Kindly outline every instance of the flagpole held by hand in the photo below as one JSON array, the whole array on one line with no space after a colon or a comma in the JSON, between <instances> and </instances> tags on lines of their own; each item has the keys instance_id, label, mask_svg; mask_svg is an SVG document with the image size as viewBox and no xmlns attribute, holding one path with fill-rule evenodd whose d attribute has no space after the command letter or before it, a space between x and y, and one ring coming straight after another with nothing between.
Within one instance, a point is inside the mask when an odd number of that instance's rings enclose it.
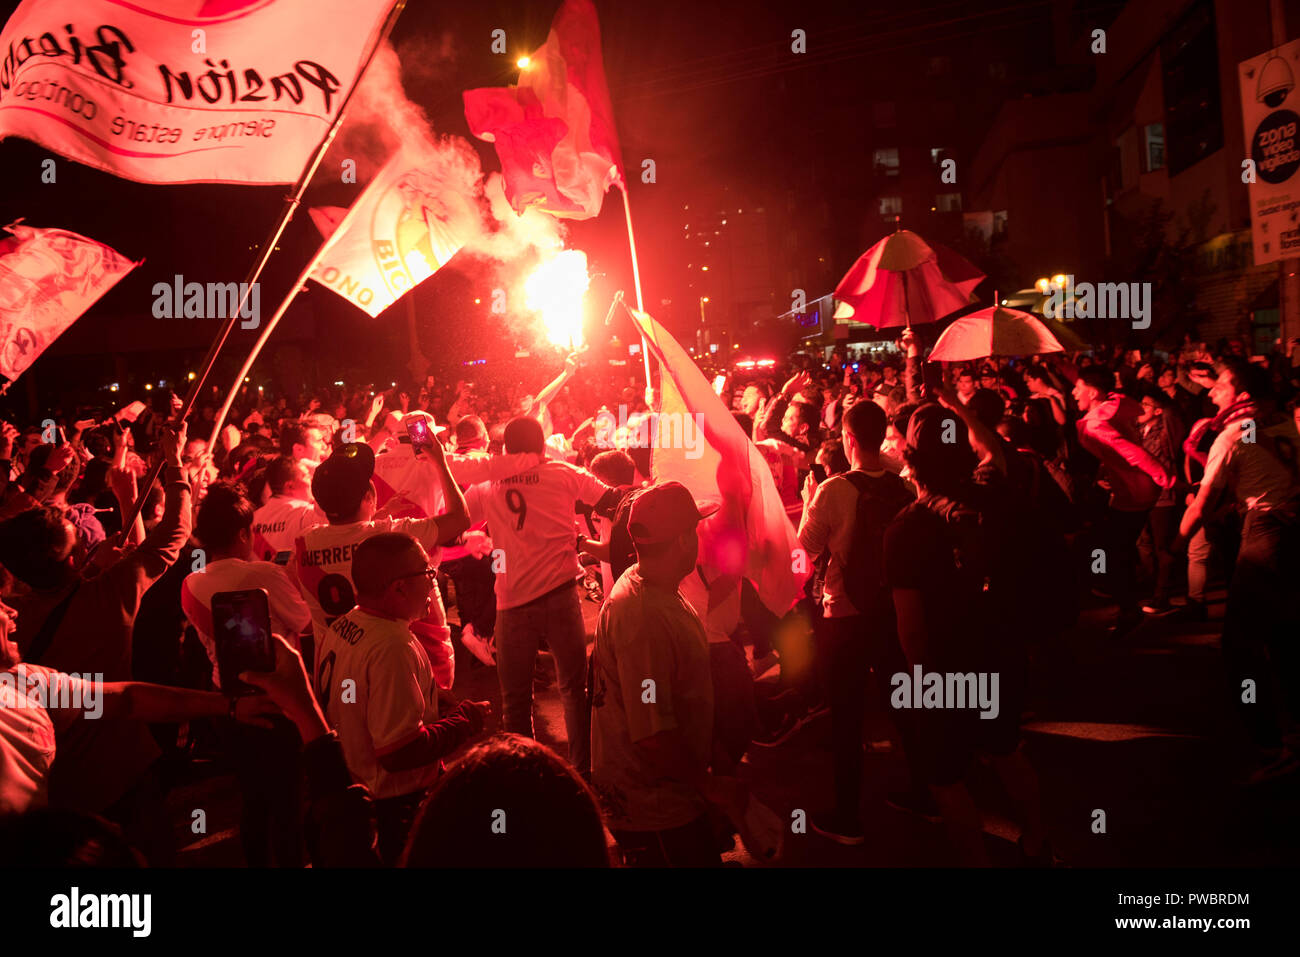
<instances>
[{"instance_id":1,"label":"flagpole held by hand","mask_svg":"<svg viewBox=\"0 0 1300 957\"><path fill-rule=\"evenodd\" d=\"M638 260L628 194L625 184L620 181L619 186L622 196L629 241L637 306L638 312L644 312ZM646 401L648 407L653 405L653 390L647 342L642 334L642 350L646 382Z\"/></svg>"},{"instance_id":2,"label":"flagpole held by hand","mask_svg":"<svg viewBox=\"0 0 1300 957\"><path fill-rule=\"evenodd\" d=\"M241 284L242 295L212 344L177 416L177 422L184 422L195 406L219 355L239 319L249 296L299 205L308 184L314 175L341 126L349 105L371 62L388 37L405 7L407 0L396 0L359 70L355 80L340 103L338 112L291 192L286 198L285 205L275 226L261 248L261 252L245 283ZM162 471L163 462L156 463L143 483L131 513L123 523L123 528L130 528L141 513L145 500ZM232 387L232 394L242 381L242 375Z\"/></svg>"}]
</instances>

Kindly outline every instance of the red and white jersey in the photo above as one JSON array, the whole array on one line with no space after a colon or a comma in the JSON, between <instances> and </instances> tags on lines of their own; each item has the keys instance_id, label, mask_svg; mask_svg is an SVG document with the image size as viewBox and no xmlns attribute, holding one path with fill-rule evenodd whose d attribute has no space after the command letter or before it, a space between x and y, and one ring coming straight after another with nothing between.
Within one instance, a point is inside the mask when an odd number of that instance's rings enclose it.
<instances>
[{"instance_id":1,"label":"red and white jersey","mask_svg":"<svg viewBox=\"0 0 1300 957\"><path fill-rule=\"evenodd\" d=\"M320 639L314 687L330 724L338 733L347 765L355 779L367 787L375 798L395 797L426 789L437 779L440 763L398 772L384 771L379 758L411 743L421 732L422 725L430 725L438 719L437 700L438 692L432 666L423 646L404 621L381 617L357 608L335 619Z\"/></svg>"},{"instance_id":2,"label":"red and white jersey","mask_svg":"<svg viewBox=\"0 0 1300 957\"><path fill-rule=\"evenodd\" d=\"M465 493L472 521L486 521L494 544L504 552L504 567L497 575L495 585L498 610L520 606L582 576L576 550L575 503L596 504L610 488L586 471L563 462L548 460L533 468L499 480L473 485Z\"/></svg>"},{"instance_id":3,"label":"red and white jersey","mask_svg":"<svg viewBox=\"0 0 1300 957\"><path fill-rule=\"evenodd\" d=\"M294 648L300 648L299 637L312 622L310 612L298 589L283 567L269 562L229 558L214 561L206 565L203 571L190 573L183 582L181 593L182 608L188 620L194 627L213 666L212 679L215 687L220 688L211 609L212 596L216 593L261 588L267 590L272 632L283 636Z\"/></svg>"},{"instance_id":4,"label":"red and white jersey","mask_svg":"<svg viewBox=\"0 0 1300 957\"><path fill-rule=\"evenodd\" d=\"M266 561L273 561L278 554L291 552L295 539L307 529L327 522L326 516L313 502L282 496L273 496L267 503L256 510L253 517L254 553L257 558Z\"/></svg>"},{"instance_id":5,"label":"red and white jersey","mask_svg":"<svg viewBox=\"0 0 1300 957\"><path fill-rule=\"evenodd\" d=\"M289 567L290 578L295 578L310 610L315 634L322 634L336 618L349 612L356 604L351 568L354 549L365 539L382 532L404 532L420 542L430 554L430 561L436 565L438 558L437 542L439 531L434 518L385 518L372 521L322 525L309 529L295 540ZM426 618L411 624L411 628L424 645L435 667L439 685L450 689L454 676L454 656L442 598L436 583L431 594L430 614Z\"/></svg>"}]
</instances>

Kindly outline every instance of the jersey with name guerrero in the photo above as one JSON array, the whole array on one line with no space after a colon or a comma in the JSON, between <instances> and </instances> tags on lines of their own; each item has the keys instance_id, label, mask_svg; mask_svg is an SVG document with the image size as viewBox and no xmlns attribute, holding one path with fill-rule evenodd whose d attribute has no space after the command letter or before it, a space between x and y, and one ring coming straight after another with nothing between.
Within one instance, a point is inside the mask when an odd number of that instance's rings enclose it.
<instances>
[{"instance_id":1,"label":"jersey with name guerrero","mask_svg":"<svg viewBox=\"0 0 1300 957\"><path fill-rule=\"evenodd\" d=\"M317 526L308 530L296 539L289 569L291 576L296 579L312 614L313 632L322 635L334 619L350 611L356 604L355 590L351 576L351 564L356 546L373 535L385 532L404 532L422 544L436 565L438 559L437 540L439 534L435 518L415 519L384 518L371 521ZM440 687L450 688L454 674L454 659L443 600L436 584L430 595L430 614L424 619L412 623L411 627L433 659Z\"/></svg>"},{"instance_id":2,"label":"jersey with name guerrero","mask_svg":"<svg viewBox=\"0 0 1300 957\"><path fill-rule=\"evenodd\" d=\"M493 543L504 551L504 568L498 572L495 585L498 609L507 609L520 606L582 576L576 550L575 503L594 505L611 489L588 472L568 464L551 460L509 477L472 486L465 493L472 521L486 520Z\"/></svg>"},{"instance_id":3,"label":"jersey with name guerrero","mask_svg":"<svg viewBox=\"0 0 1300 957\"><path fill-rule=\"evenodd\" d=\"M395 797L426 789L435 782L440 763L398 772L385 771L379 759L415 741L422 725L431 725L438 719L437 690L431 664L422 645L404 622L377 616L357 608L335 619L320 641L315 687L329 723L337 731L347 764L354 778L368 787L375 798Z\"/></svg>"}]
</instances>

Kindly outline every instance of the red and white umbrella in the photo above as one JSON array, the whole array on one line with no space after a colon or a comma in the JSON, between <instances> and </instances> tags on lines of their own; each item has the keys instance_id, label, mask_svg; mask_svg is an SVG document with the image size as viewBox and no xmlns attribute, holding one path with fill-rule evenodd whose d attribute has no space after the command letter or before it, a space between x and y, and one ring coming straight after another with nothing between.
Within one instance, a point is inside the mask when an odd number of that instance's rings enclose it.
<instances>
[{"instance_id":1,"label":"red and white umbrella","mask_svg":"<svg viewBox=\"0 0 1300 957\"><path fill-rule=\"evenodd\" d=\"M882 328L937 321L971 304L973 291L985 275L962 257L937 244L930 245L914 232L899 228L893 234L874 245L856 261L837 286L834 294L840 302L835 314L836 320L852 316L854 321Z\"/></svg>"},{"instance_id":2,"label":"red and white umbrella","mask_svg":"<svg viewBox=\"0 0 1300 957\"><path fill-rule=\"evenodd\" d=\"M1004 307L989 307L957 319L940 335L929 357L930 361L960 362L989 357L1017 357L1065 351L1063 346L1039 319L1032 314Z\"/></svg>"}]
</instances>

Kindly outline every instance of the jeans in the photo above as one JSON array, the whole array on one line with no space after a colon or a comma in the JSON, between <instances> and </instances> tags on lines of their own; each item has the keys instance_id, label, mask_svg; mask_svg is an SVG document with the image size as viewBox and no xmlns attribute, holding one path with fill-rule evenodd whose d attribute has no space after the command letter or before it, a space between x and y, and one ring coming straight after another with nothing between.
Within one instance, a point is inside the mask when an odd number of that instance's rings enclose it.
<instances>
[{"instance_id":1,"label":"jeans","mask_svg":"<svg viewBox=\"0 0 1300 957\"><path fill-rule=\"evenodd\" d=\"M1265 747L1276 746L1300 713L1296 636L1300 631L1293 593L1298 577L1297 550L1300 525L1294 506L1268 510L1250 509L1245 515L1240 546L1229 590L1222 637L1222 649L1232 701L1257 744ZM1249 678L1255 682L1257 703L1244 703L1242 683Z\"/></svg>"},{"instance_id":2,"label":"jeans","mask_svg":"<svg viewBox=\"0 0 1300 957\"><path fill-rule=\"evenodd\" d=\"M570 762L584 777L590 773L590 720L585 691L586 663L586 631L576 586L568 584L521 606L499 610L495 632L498 674L502 693L503 726L505 731L533 738L533 681L539 642L545 640L556 663L558 686L563 703Z\"/></svg>"},{"instance_id":3,"label":"jeans","mask_svg":"<svg viewBox=\"0 0 1300 957\"><path fill-rule=\"evenodd\" d=\"M493 637L496 618L495 576L492 570L492 560L489 555L478 558L468 555L442 563L440 570L453 582L458 613L462 625L471 625L480 637Z\"/></svg>"},{"instance_id":4,"label":"jeans","mask_svg":"<svg viewBox=\"0 0 1300 957\"><path fill-rule=\"evenodd\" d=\"M1150 564L1154 579L1153 604L1158 608L1166 605L1170 596L1176 557L1169 547L1177 536L1182 511L1177 505L1156 506L1151 510L1147 527L1149 535L1148 552L1143 559Z\"/></svg>"},{"instance_id":5,"label":"jeans","mask_svg":"<svg viewBox=\"0 0 1300 957\"><path fill-rule=\"evenodd\" d=\"M220 719L219 728L234 764L241 798L240 834L247 866L300 868L303 864L302 789L301 739L294 725L283 719L273 719L272 728L262 728Z\"/></svg>"},{"instance_id":6,"label":"jeans","mask_svg":"<svg viewBox=\"0 0 1300 957\"><path fill-rule=\"evenodd\" d=\"M1137 542L1148 520L1150 510L1124 511L1109 507L1105 518L1104 539L1107 551L1107 569L1105 580L1112 595L1118 603L1121 618L1132 617L1140 614L1136 577L1139 564Z\"/></svg>"},{"instance_id":7,"label":"jeans","mask_svg":"<svg viewBox=\"0 0 1300 957\"><path fill-rule=\"evenodd\" d=\"M753 678L742 649L732 641L709 643L711 674L714 693L714 740L717 746L734 765L740 762L758 730L758 721ZM725 773L733 773L729 768Z\"/></svg>"}]
</instances>

